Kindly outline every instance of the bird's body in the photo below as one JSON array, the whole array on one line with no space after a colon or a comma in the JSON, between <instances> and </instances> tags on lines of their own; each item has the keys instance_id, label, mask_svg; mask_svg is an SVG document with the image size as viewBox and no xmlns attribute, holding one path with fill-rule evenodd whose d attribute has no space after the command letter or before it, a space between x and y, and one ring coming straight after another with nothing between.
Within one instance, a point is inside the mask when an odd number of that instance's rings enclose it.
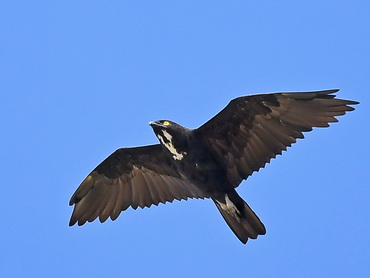
<instances>
[{"instance_id":1,"label":"bird's body","mask_svg":"<svg viewBox=\"0 0 370 278\"><path fill-rule=\"evenodd\" d=\"M167 149L167 154L173 158L173 162L178 171L189 181L202 191L205 196L212 199L228 224L241 241L245 243L248 238L255 238L260 234L265 234L265 227L259 219L237 193L231 183L227 178L227 169L218 161L217 156L207 149L207 146L198 130L193 130L187 129L171 121L163 120L150 123L162 146ZM167 131L162 126L168 126Z\"/></svg>"},{"instance_id":2,"label":"bird's body","mask_svg":"<svg viewBox=\"0 0 370 278\"><path fill-rule=\"evenodd\" d=\"M227 182L226 177L226 171L217 161L212 153L204 151L205 147L199 137L193 130L184 128L176 123L168 121L158 121L150 123L163 146L169 152L165 152L168 156L173 158L173 162L179 172L191 182L201 189L206 195L210 196L224 189ZM170 123L171 127L178 135L172 136L169 132L165 131L165 135L161 135L162 122L166 122Z\"/></svg>"},{"instance_id":3,"label":"bird's body","mask_svg":"<svg viewBox=\"0 0 370 278\"><path fill-rule=\"evenodd\" d=\"M86 221L91 222L98 217L102 223L109 217L113 220L124 210L130 207L148 207L176 199L199 198L211 198L227 223L239 239L245 244L249 238L255 238L266 233L264 225L243 199L238 195L235 189L241 182L295 142L297 138L303 138L302 132L309 131L314 127L327 127L329 122L336 122L336 117L354 109L350 106L358 102L337 99L331 94L338 90L327 91L300 93L279 93L240 97L233 100L217 115L197 129L188 129L168 120L157 121L149 123L161 144L134 148L123 148L116 151L94 169L82 183L70 200L70 205L76 205L69 224L83 225Z\"/></svg>"}]
</instances>

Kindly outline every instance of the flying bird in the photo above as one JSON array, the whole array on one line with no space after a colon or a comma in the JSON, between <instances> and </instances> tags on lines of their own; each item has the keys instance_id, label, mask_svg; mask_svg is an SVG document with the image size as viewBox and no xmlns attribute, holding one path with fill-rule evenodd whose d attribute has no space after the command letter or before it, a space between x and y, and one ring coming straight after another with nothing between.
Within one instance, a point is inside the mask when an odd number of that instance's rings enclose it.
<instances>
[{"instance_id":1,"label":"flying bird","mask_svg":"<svg viewBox=\"0 0 370 278\"><path fill-rule=\"evenodd\" d=\"M129 148L121 148L115 151L96 167L83 181L71 198L69 204L75 206L69 224L82 225L99 217L100 222L106 221L109 217L114 220L130 206L134 209L147 207L177 200L186 200L190 198L208 198L212 200L228 225L242 243L246 243L249 238L254 239L266 233L264 225L250 207L238 194L235 189L240 183L284 151L299 138L304 138L303 132L311 131L313 127L328 127L330 122L337 122L337 117L355 109L349 105L355 105L359 102L339 99L334 94L339 90L325 90L312 92L263 94L239 97L231 100L225 108L199 128L189 129L169 120L161 120L149 122L160 144Z\"/></svg>"}]
</instances>

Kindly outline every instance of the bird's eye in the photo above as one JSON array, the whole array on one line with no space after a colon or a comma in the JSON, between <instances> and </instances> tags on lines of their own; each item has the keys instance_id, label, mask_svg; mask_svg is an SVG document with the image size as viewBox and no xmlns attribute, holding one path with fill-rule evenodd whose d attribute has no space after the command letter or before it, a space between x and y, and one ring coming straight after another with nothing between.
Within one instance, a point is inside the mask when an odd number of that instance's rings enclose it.
<instances>
[{"instance_id":1,"label":"bird's eye","mask_svg":"<svg viewBox=\"0 0 370 278\"><path fill-rule=\"evenodd\" d=\"M169 126L170 124L170 122L168 121L164 121L163 124L165 126Z\"/></svg>"}]
</instances>

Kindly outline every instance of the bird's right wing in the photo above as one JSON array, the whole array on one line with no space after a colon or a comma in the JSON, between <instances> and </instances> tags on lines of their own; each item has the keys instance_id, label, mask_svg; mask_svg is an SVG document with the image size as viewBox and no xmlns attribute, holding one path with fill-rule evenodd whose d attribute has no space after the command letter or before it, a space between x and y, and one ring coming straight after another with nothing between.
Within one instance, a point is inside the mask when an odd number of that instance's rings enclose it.
<instances>
[{"instance_id":1,"label":"bird's right wing","mask_svg":"<svg viewBox=\"0 0 370 278\"><path fill-rule=\"evenodd\" d=\"M149 207L153 204L157 205L160 203L171 202L175 199L179 200L191 198L205 198L204 194L181 175L172 162L170 157L165 154L161 145L158 144L149 146L119 149L109 156L90 173L81 184L71 198L69 205L75 205L69 224L71 226L78 222L78 225L83 225L86 221L91 222L98 218L103 223L109 216L113 221L119 216L120 212L125 210L130 206L135 209L138 207Z\"/></svg>"}]
</instances>

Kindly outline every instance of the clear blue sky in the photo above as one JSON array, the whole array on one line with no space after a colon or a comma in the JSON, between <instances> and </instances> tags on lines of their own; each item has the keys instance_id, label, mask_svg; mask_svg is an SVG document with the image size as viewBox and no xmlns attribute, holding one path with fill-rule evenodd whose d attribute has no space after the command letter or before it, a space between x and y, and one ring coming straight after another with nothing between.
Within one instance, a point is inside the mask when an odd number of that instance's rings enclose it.
<instances>
[{"instance_id":1,"label":"clear blue sky","mask_svg":"<svg viewBox=\"0 0 370 278\"><path fill-rule=\"evenodd\" d=\"M370 277L370 196L369 133L370 99L370 1L189 1L1 1L0 6L0 76L1 176L0 277L332 277ZM316 129L282 156L241 184L238 191L257 213L266 226L267 234L242 245L229 229L210 200L182 201L142 210L126 210L116 221L96 222L80 227L67 227L72 210L68 205L69 198L86 175L109 154L119 147L151 144L158 142L147 122L167 118L189 127L197 127L223 108L233 98L242 95L267 92L316 90L340 87L339 97L360 101L361 105L327 129Z\"/></svg>"}]
</instances>

